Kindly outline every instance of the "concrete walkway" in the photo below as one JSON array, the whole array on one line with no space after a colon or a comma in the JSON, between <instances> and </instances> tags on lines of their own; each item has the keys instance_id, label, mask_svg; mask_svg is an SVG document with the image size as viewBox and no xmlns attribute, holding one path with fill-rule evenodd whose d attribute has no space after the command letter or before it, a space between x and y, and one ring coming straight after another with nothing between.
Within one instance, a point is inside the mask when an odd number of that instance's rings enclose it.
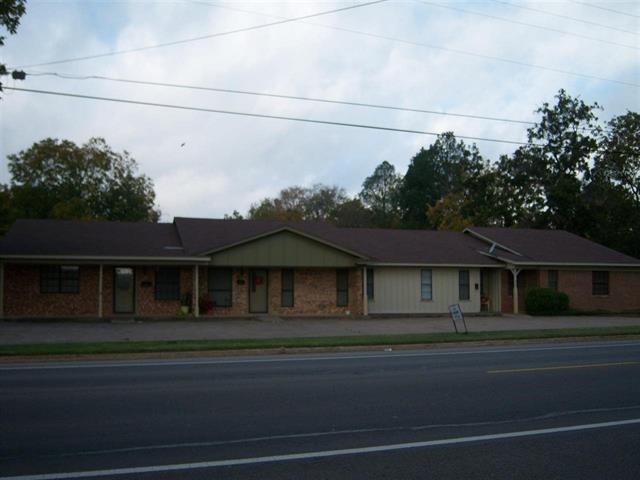
<instances>
[{"instance_id":1,"label":"concrete walkway","mask_svg":"<svg viewBox=\"0 0 640 480\"><path fill-rule=\"evenodd\" d=\"M252 319L224 319L152 321L108 322L86 322L78 321L52 322L0 321L0 344L10 344L103 341L133 341L207 339L339 336L416 333L453 332L453 326L449 317L406 318L299 318L285 319L277 317L260 317ZM630 317L607 316L535 317L523 315L505 315L496 317L467 317L466 322L470 332L487 331L595 327L640 325L640 316Z\"/></svg>"}]
</instances>

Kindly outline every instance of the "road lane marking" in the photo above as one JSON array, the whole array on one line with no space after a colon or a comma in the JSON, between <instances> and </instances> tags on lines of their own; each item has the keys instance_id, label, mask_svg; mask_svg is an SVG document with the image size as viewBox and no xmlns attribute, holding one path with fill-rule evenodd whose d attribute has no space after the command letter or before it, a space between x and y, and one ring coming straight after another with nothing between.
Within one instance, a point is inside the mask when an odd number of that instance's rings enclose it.
<instances>
[{"instance_id":1,"label":"road lane marking","mask_svg":"<svg viewBox=\"0 0 640 480\"><path fill-rule=\"evenodd\" d=\"M588 364L566 365L543 367L536 367L513 369L488 370L487 373L491 374L514 373L523 373L545 371L549 371L573 369L592 368L601 368L619 366L638 365L640 362L634 361L628 361L624 362L616 362L608 363Z\"/></svg>"},{"instance_id":2,"label":"road lane marking","mask_svg":"<svg viewBox=\"0 0 640 480\"><path fill-rule=\"evenodd\" d=\"M504 348L479 349L438 351L414 351L406 353L392 352L386 352L359 354L338 354L319 356L308 354L304 356L294 355L281 355L277 357L196 359L123 361L89 361L56 363L26 364L6 364L0 365L0 371L68 369L95 368L163 367L178 366L256 364L265 363L309 362L318 361L355 360L361 359L431 357L483 354L516 353L532 352L612 348L640 347L640 343L636 342L622 343L586 344L544 347Z\"/></svg>"},{"instance_id":3,"label":"road lane marking","mask_svg":"<svg viewBox=\"0 0 640 480\"><path fill-rule=\"evenodd\" d=\"M175 471L181 471L221 467L229 467L247 465L322 458L394 451L483 441L535 436L616 427L636 424L640 424L640 418L624 420L541 429L462 437L435 440L344 449L255 457L176 464L84 471L12 476L0 477L0 480L63 480L81 478L89 478L103 476L116 476Z\"/></svg>"}]
</instances>

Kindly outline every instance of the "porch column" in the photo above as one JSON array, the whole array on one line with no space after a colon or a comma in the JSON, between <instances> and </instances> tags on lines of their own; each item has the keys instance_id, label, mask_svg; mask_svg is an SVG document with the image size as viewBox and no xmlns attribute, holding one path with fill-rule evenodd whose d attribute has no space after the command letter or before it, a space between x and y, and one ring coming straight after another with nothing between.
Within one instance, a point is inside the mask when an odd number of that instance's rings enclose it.
<instances>
[{"instance_id":1,"label":"porch column","mask_svg":"<svg viewBox=\"0 0 640 480\"><path fill-rule=\"evenodd\" d=\"M363 314L364 316L368 316L368 304L367 283L367 267L363 266L362 280L363 284Z\"/></svg>"},{"instance_id":2,"label":"porch column","mask_svg":"<svg viewBox=\"0 0 640 480\"><path fill-rule=\"evenodd\" d=\"M194 317L199 317L199 266L195 264L194 268L193 281L193 292L192 297Z\"/></svg>"},{"instance_id":3,"label":"porch column","mask_svg":"<svg viewBox=\"0 0 640 480\"><path fill-rule=\"evenodd\" d=\"M0 318L4 318L4 263L0 263Z\"/></svg>"},{"instance_id":4,"label":"porch column","mask_svg":"<svg viewBox=\"0 0 640 480\"><path fill-rule=\"evenodd\" d=\"M103 317L103 266L101 263L99 266L98 289L98 317L101 318Z\"/></svg>"},{"instance_id":5,"label":"porch column","mask_svg":"<svg viewBox=\"0 0 640 480\"><path fill-rule=\"evenodd\" d=\"M513 278L513 313L515 314L519 313L518 296L518 288L517 279L519 274L521 270L514 266L510 266L509 269L512 274Z\"/></svg>"}]
</instances>

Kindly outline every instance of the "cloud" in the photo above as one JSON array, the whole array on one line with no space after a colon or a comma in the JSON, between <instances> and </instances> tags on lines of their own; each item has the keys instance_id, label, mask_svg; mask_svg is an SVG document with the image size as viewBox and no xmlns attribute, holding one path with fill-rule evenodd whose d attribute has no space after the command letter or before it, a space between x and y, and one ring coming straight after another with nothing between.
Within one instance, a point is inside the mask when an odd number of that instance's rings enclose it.
<instances>
[{"instance_id":1,"label":"cloud","mask_svg":"<svg viewBox=\"0 0 640 480\"><path fill-rule=\"evenodd\" d=\"M603 119L640 107L637 88L451 52L459 50L638 83L639 52L421 4L404 2L374 5L313 19L313 22L446 47L448 51L348 33L298 22L181 45L79 62L30 69L267 92L520 119L535 121L535 109L562 88L590 103L596 101L604 107ZM0 111L2 124L0 154L5 157L49 136L83 142L92 136L103 136L115 150L128 150L155 183L157 199L167 221L174 215L219 217L236 209L244 213L251 204L290 185L338 184L354 195L378 163L388 159L403 174L412 155L435 139L429 136L148 107L12 92L4 95ZM270 22L273 18L189 2L131 3L73 2L57 4L30 2L19 31L2 50L5 63L18 65L161 43ZM67 80L35 75L15 86L197 107L307 118L437 132L453 130L456 134L523 141L526 137L526 125L338 105L91 80ZM632 36L499 4L454 4L459 7L627 43L635 41ZM572 3L562 4L522 4L586 20L629 27L628 20ZM297 16L331 8L335 4L286 3L240 4L272 15ZM516 149L513 145L477 142L483 156L492 159ZM0 181L8 181L6 165L0 171Z\"/></svg>"}]
</instances>

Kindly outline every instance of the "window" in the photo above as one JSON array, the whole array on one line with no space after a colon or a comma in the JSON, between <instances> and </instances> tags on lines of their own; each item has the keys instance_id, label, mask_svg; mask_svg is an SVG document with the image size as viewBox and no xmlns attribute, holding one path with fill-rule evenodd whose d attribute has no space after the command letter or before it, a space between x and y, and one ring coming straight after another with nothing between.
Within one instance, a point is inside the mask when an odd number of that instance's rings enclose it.
<instances>
[{"instance_id":1,"label":"window","mask_svg":"<svg viewBox=\"0 0 640 480\"><path fill-rule=\"evenodd\" d=\"M550 289L558 290L558 271L556 270L549 270L548 273L548 280L547 284Z\"/></svg>"},{"instance_id":2,"label":"window","mask_svg":"<svg viewBox=\"0 0 640 480\"><path fill-rule=\"evenodd\" d=\"M336 280L337 292L337 306L348 306L348 270L343 269L341 270L337 270Z\"/></svg>"},{"instance_id":3,"label":"window","mask_svg":"<svg viewBox=\"0 0 640 480\"><path fill-rule=\"evenodd\" d=\"M592 271L592 295L609 295L609 271Z\"/></svg>"},{"instance_id":4,"label":"window","mask_svg":"<svg viewBox=\"0 0 640 480\"><path fill-rule=\"evenodd\" d=\"M432 300L432 270L421 270L421 300Z\"/></svg>"},{"instance_id":5,"label":"window","mask_svg":"<svg viewBox=\"0 0 640 480\"><path fill-rule=\"evenodd\" d=\"M228 307L232 306L232 270L229 268L211 268L208 272L208 287L209 299L218 307Z\"/></svg>"},{"instance_id":6,"label":"window","mask_svg":"<svg viewBox=\"0 0 640 480\"><path fill-rule=\"evenodd\" d=\"M369 300L373 300L374 298L374 270L371 268L367 268L366 273L367 278L366 281L366 285L367 299Z\"/></svg>"},{"instance_id":7,"label":"window","mask_svg":"<svg viewBox=\"0 0 640 480\"><path fill-rule=\"evenodd\" d=\"M40 293L79 293L79 266L42 266L40 272Z\"/></svg>"},{"instance_id":8,"label":"window","mask_svg":"<svg viewBox=\"0 0 640 480\"><path fill-rule=\"evenodd\" d=\"M163 268L158 268L155 273L155 300L180 300L180 272L179 268L171 268L165 267Z\"/></svg>"},{"instance_id":9,"label":"window","mask_svg":"<svg viewBox=\"0 0 640 480\"><path fill-rule=\"evenodd\" d=\"M459 270L459 300L469 300L470 298L469 270Z\"/></svg>"},{"instance_id":10,"label":"window","mask_svg":"<svg viewBox=\"0 0 640 480\"><path fill-rule=\"evenodd\" d=\"M294 307L294 273L292 269L282 269L281 288L281 307Z\"/></svg>"}]
</instances>

